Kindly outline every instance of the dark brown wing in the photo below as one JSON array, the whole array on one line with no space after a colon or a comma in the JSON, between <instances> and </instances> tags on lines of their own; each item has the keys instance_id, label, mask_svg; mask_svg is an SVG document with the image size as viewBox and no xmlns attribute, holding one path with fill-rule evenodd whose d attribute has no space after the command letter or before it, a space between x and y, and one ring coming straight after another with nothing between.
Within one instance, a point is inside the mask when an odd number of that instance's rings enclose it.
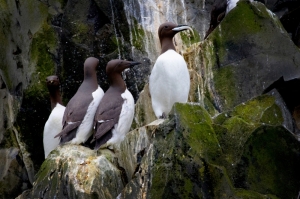
<instances>
[{"instance_id":1,"label":"dark brown wing","mask_svg":"<svg viewBox=\"0 0 300 199\"><path fill-rule=\"evenodd\" d=\"M63 127L62 131L54 137L61 137L61 143L63 143L71 140L75 137L77 129L83 120L89 105L92 102L93 98L91 94L87 94L83 92L77 92L69 102L66 107L64 114L62 123Z\"/></svg>"},{"instance_id":2,"label":"dark brown wing","mask_svg":"<svg viewBox=\"0 0 300 199\"><path fill-rule=\"evenodd\" d=\"M98 108L96 112L95 119L95 124L96 122L95 128L96 132L95 130L94 140L98 140L99 139L112 129L115 124L118 123L119 118L124 100L121 96L121 93L115 93L105 93L104 97L102 99Z\"/></svg>"}]
</instances>

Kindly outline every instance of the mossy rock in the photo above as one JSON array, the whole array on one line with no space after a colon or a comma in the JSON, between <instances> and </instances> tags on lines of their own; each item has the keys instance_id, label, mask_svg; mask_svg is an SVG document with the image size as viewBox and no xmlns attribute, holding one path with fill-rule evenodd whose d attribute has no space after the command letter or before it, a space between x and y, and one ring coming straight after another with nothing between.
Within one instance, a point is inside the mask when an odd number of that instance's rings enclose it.
<instances>
[{"instance_id":1,"label":"mossy rock","mask_svg":"<svg viewBox=\"0 0 300 199\"><path fill-rule=\"evenodd\" d=\"M213 197L215 193L218 193L219 189L226 189L228 193L234 193L233 188L228 181L228 175L226 178L226 171L222 168L212 164L219 161L222 157L222 153L212 127L212 121L206 110L202 107L196 104L186 104L176 103L173 107L168 119L150 131L148 135L152 135L149 146L146 148L140 164L136 171L133 178L127 185L121 194L121 198L141 198L145 195L150 198L194 198ZM218 181L219 177L224 175L223 181ZM214 188L213 184L218 184L218 188Z\"/></svg>"},{"instance_id":2,"label":"mossy rock","mask_svg":"<svg viewBox=\"0 0 300 199\"><path fill-rule=\"evenodd\" d=\"M221 114L214 118L214 129L221 146L222 150L225 154L226 158L225 158L229 165L234 165L239 160L245 143L253 132L262 125L271 125L275 126L279 125L283 125L283 117L280 109L276 102L275 97L268 95L263 95L252 99L235 107L232 111L225 112Z\"/></svg>"},{"instance_id":3,"label":"mossy rock","mask_svg":"<svg viewBox=\"0 0 300 199\"><path fill-rule=\"evenodd\" d=\"M24 197L37 198L72 198L76 199L97 198L116 198L118 194L122 190L124 185L121 179L120 171L114 165L111 161L114 161L114 155L109 151L104 150L97 156L97 152L85 147L76 145L64 145L51 152L48 157L42 165L36 176L36 179L31 190L23 193L24 194L20 198Z\"/></svg>"},{"instance_id":4,"label":"mossy rock","mask_svg":"<svg viewBox=\"0 0 300 199\"><path fill-rule=\"evenodd\" d=\"M299 155L300 157L300 144L291 133L281 126L262 126L253 133L245 144L242 156L239 162L235 167L235 172L233 176L235 186L239 188L249 189L264 194L270 194L280 198L295 198L298 196L300 180L300 174L299 170L300 162Z\"/></svg>"},{"instance_id":5,"label":"mossy rock","mask_svg":"<svg viewBox=\"0 0 300 199\"><path fill-rule=\"evenodd\" d=\"M289 36L283 28L275 14L270 11L262 4L258 2L239 1L236 7L228 13L224 19L208 37L207 39L190 49L190 52L186 56L186 60L196 60L190 63L190 68L198 68L201 77L203 77L203 90L200 94L207 97L216 108L220 112L228 111L234 107L252 98L262 94L265 90L276 81L281 78L287 81L295 78L299 78L300 74L300 50L294 45ZM199 58L194 57L198 53Z\"/></svg>"}]
</instances>

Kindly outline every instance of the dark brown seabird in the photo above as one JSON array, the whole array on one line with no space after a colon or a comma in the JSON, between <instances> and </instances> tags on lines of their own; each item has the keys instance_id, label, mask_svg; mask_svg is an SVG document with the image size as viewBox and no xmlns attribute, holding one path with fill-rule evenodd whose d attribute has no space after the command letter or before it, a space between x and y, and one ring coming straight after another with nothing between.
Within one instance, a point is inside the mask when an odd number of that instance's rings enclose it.
<instances>
[{"instance_id":1,"label":"dark brown seabird","mask_svg":"<svg viewBox=\"0 0 300 199\"><path fill-rule=\"evenodd\" d=\"M54 136L62 130L62 119L64 114L65 108L66 107L62 105L62 100L60 91L59 87L60 85L59 78L56 76L49 76L46 78L46 82L50 96L51 106L51 113L48 119L45 124L43 134L43 139L45 158L47 158L48 154L53 150L59 145L59 138L54 138Z\"/></svg>"},{"instance_id":2,"label":"dark brown seabird","mask_svg":"<svg viewBox=\"0 0 300 199\"><path fill-rule=\"evenodd\" d=\"M72 144L78 144L85 143L92 134L93 122L94 116L98 106L104 94L103 90L99 86L97 82L96 71L97 65L98 67L99 60L93 57L86 58L84 65L84 79L82 83L78 89L76 93L71 99L67 105L64 114L62 124L63 124L63 128L61 132L54 137L61 137L60 144L68 142Z\"/></svg>"},{"instance_id":3,"label":"dark brown seabird","mask_svg":"<svg viewBox=\"0 0 300 199\"><path fill-rule=\"evenodd\" d=\"M108 62L106 68L106 72L108 76L110 84L109 89L105 93L98 107L96 112L94 121L95 127L95 133L92 142L96 141L95 145L95 149L97 149L101 146L107 146L119 143L124 139L130 128L133 120L134 112L134 100L131 93L127 90L126 85L123 79L121 74L123 70L134 66L140 64L139 62L134 62L116 59Z\"/></svg>"},{"instance_id":4,"label":"dark brown seabird","mask_svg":"<svg viewBox=\"0 0 300 199\"><path fill-rule=\"evenodd\" d=\"M216 0L214 4L213 5L210 15L211 17L210 21L210 25L208 31L207 31L205 36L204 38L205 40L208 36L217 26L223 19L225 17L227 5L227 0Z\"/></svg>"}]
</instances>

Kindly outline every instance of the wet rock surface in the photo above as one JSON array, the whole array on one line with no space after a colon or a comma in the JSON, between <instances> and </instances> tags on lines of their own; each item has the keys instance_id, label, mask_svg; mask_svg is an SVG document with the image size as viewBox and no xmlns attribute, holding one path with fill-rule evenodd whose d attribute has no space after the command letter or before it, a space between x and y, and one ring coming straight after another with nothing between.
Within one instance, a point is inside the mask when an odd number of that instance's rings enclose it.
<instances>
[{"instance_id":1,"label":"wet rock surface","mask_svg":"<svg viewBox=\"0 0 300 199\"><path fill-rule=\"evenodd\" d=\"M118 198L286 198L286 190L290 197L296 197L298 193L298 183L300 179L298 172L294 172L299 162L298 158L300 150L300 144L294 136L282 126L282 120L279 107L274 104L274 97L267 95L250 100L243 105L235 107L232 111L232 115L229 113L225 113L212 120L207 111L197 104L176 104L168 119L158 125L151 133L151 141L144 151L144 155L137 170ZM289 184L277 179L293 179ZM275 111L279 115L270 114Z\"/></svg>"},{"instance_id":2,"label":"wet rock surface","mask_svg":"<svg viewBox=\"0 0 300 199\"><path fill-rule=\"evenodd\" d=\"M124 185L122 180L120 171L113 165L114 155L109 151L102 151L99 155L94 151L82 146L72 145L64 145L51 153L47 159L42 165L41 168L37 174L32 190L24 192L19 198L88 198L116 198L118 193L121 191Z\"/></svg>"},{"instance_id":3,"label":"wet rock surface","mask_svg":"<svg viewBox=\"0 0 300 199\"><path fill-rule=\"evenodd\" d=\"M255 96L257 96L267 91L273 83L282 78L286 81L298 78L300 72L298 67L300 60L299 50L292 42L277 18L276 15L267 10L263 4L256 2L251 3L244 1L240 1L235 9L232 10L204 42L200 43L191 47L189 51L185 55L190 67L199 72L203 78L201 87L203 91L202 100L207 97L217 110L221 112L231 108ZM195 57L199 48L200 58ZM203 63L200 65L195 63Z\"/></svg>"},{"instance_id":4,"label":"wet rock surface","mask_svg":"<svg viewBox=\"0 0 300 199\"><path fill-rule=\"evenodd\" d=\"M0 197L14 198L26 189L21 198L50 197L91 198L95 197L112 198L284 198L295 198L298 193L299 176L297 172L299 152L298 140L292 134L299 134L299 67L299 50L294 44L296 40L295 24L290 30L285 22L294 17L295 12L289 7L285 9L287 1L280 1L283 10L276 11L278 18L262 4L242 1L224 19L207 40L201 42L209 24L209 14L213 1L179 1L148 1L146 5L143 1L96 0L87 2L70 0L48 1L5 1L0 1L0 24L3 29L0 35L0 59L0 158L5 163L0 172ZM50 112L50 104L44 77L55 74L61 78L64 101L65 105L81 83L83 75L83 61L88 55L99 58L98 82L105 91L109 87L104 69L108 60L118 58L140 61L141 65L124 72L123 76L137 103L135 119L131 131L121 145L116 147L114 153L107 150L95 152L80 146L64 146L53 152L53 156L44 161L42 146L43 126ZM189 102L197 102L189 105L176 105L167 121L156 121L151 107L151 99L147 88L148 76L160 50L156 31L159 24L167 20L190 25L194 32L184 32L177 35L174 42L179 53L183 54L188 64L191 80ZM101 173L99 163L100 158L108 173ZM273 12L275 0L265 2ZM101 176L111 182L102 187Z\"/></svg>"}]
</instances>

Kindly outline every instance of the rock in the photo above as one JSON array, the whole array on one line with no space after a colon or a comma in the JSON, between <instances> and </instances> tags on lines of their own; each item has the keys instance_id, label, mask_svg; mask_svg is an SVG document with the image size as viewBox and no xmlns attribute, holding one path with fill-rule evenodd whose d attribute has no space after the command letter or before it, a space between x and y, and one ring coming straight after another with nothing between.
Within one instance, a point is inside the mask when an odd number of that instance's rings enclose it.
<instances>
[{"instance_id":1,"label":"rock","mask_svg":"<svg viewBox=\"0 0 300 199\"><path fill-rule=\"evenodd\" d=\"M202 79L200 88L203 88L201 94L202 103L207 103L203 100L207 98L219 113L230 109L237 105L261 94L276 81L282 77L285 82L300 77L300 71L298 66L300 63L300 54L299 50L293 43L275 15L267 9L263 4L256 2L239 1L235 9L231 11L205 41L192 45L185 55L189 67L199 72Z\"/></svg>"},{"instance_id":2,"label":"rock","mask_svg":"<svg viewBox=\"0 0 300 199\"><path fill-rule=\"evenodd\" d=\"M225 112L220 114L214 118L214 128L225 158L229 164L236 164L236 162L240 160L241 153L243 152L243 148L250 135L259 127L262 125L270 125L274 126L283 125L283 117L281 111L279 107L276 103L274 97L267 95L263 95L265 96L260 96L237 106L231 111Z\"/></svg>"},{"instance_id":3,"label":"rock","mask_svg":"<svg viewBox=\"0 0 300 199\"><path fill-rule=\"evenodd\" d=\"M156 117L154 112L152 108L152 104L151 99L149 88L149 84L146 84L144 88L140 94L139 99L136 104L135 107L135 114L133 122L131 129L133 129L144 126L150 123L155 120L156 120Z\"/></svg>"},{"instance_id":4,"label":"rock","mask_svg":"<svg viewBox=\"0 0 300 199\"><path fill-rule=\"evenodd\" d=\"M284 120L281 110L274 96L270 95L263 95L235 107L230 111L223 113L212 119L209 113L201 105L194 103L185 104L175 103L168 119L164 120L160 119L130 132L122 143L113 147L114 153L106 149L101 149L97 152L93 151L82 146L65 145L52 152L42 166L36 177L32 190L24 192L19 198L36 197L51 198L55 197L90 198L116 198L120 199L143 198L271 198L284 198L287 194L291 199L298 194L300 177L300 172L296 171L300 164L298 158L300 154L300 144L295 137L283 126Z\"/></svg>"},{"instance_id":5,"label":"rock","mask_svg":"<svg viewBox=\"0 0 300 199\"><path fill-rule=\"evenodd\" d=\"M82 146L74 145L64 145L58 147L56 150L52 151L46 160L42 165L36 176L36 179L30 192L25 192L18 198L24 198L28 197L33 198L80 198L84 199L89 198L116 198L118 193L120 193L124 186L122 180L120 171L112 163L115 157L109 150L102 150L101 154L97 155L97 152Z\"/></svg>"},{"instance_id":6,"label":"rock","mask_svg":"<svg viewBox=\"0 0 300 199\"><path fill-rule=\"evenodd\" d=\"M127 182L133 178L133 176L139 167L142 159L145 154L145 150L149 147L152 135L150 133L154 132L158 125L164 121L162 120L155 120L155 121L145 126L138 128L134 130L129 133L128 134L125 139L120 145L120 146L116 152L116 156L118 160L118 165L119 168L123 168L126 175L125 177Z\"/></svg>"},{"instance_id":7,"label":"rock","mask_svg":"<svg viewBox=\"0 0 300 199\"><path fill-rule=\"evenodd\" d=\"M142 127L156 120L157 119L153 110L152 106L151 97L149 89L149 84L146 84L144 88L141 92L138 101L136 102L135 109L135 114L132 126L131 128L132 130L139 127ZM202 88L200 88L201 82L201 78L197 72L191 69L189 71L191 82L189 94L188 98L188 102L202 102L200 93L202 90ZM200 105L205 105L207 110L211 112L215 113L216 111L212 105L208 103L203 103ZM206 98L205 101L207 101Z\"/></svg>"},{"instance_id":8,"label":"rock","mask_svg":"<svg viewBox=\"0 0 300 199\"><path fill-rule=\"evenodd\" d=\"M281 126L271 126L265 125L255 130L245 144L242 156L237 165L234 165L235 171L233 174L234 184L236 188L240 188L249 189L264 194L271 194L280 198L297 198L299 191L300 173L298 170L300 163L299 159L300 151L300 144L291 133Z\"/></svg>"},{"instance_id":9,"label":"rock","mask_svg":"<svg viewBox=\"0 0 300 199\"><path fill-rule=\"evenodd\" d=\"M286 30L291 36L291 38L295 44L296 46L300 47L300 33L298 29L299 29L299 19L300 21L299 15L296 11L300 8L300 4L298 1L282 0L277 0L274 4L272 11L276 12L283 26Z\"/></svg>"},{"instance_id":10,"label":"rock","mask_svg":"<svg viewBox=\"0 0 300 199\"><path fill-rule=\"evenodd\" d=\"M194 198L195 196L204 197L204 194L208 194L210 188L204 181L205 176L204 171L200 171L201 168L204 169L203 165L214 162L221 154L220 147L211 127L212 120L207 112L200 105L193 105L175 104L169 119L160 124L155 130L151 132L152 137L150 145L145 149L144 156L139 167L136 171L132 180L127 185L121 194L119 198L143 198L147 197L152 198L186 198L184 197ZM204 191L206 193L200 193Z\"/></svg>"},{"instance_id":11,"label":"rock","mask_svg":"<svg viewBox=\"0 0 300 199\"><path fill-rule=\"evenodd\" d=\"M175 104L168 119L151 130L143 127L138 130L151 137L150 142L143 151L141 161L133 174L132 178L117 199L144 198L261 198L284 198L284 193L289 192L290 199L298 194L300 176L296 170L296 165L300 166L300 162L295 159L300 153L300 144L294 136L282 126L284 122L280 107L276 103L274 96L264 95L253 99L238 106L229 112L223 113L212 120L206 110L197 104ZM276 176L286 176L279 178L284 180L279 180ZM263 168L270 168L266 173ZM264 155L258 152L264 150ZM292 178L291 183L287 178ZM270 137L270 141L266 140Z\"/></svg>"},{"instance_id":12,"label":"rock","mask_svg":"<svg viewBox=\"0 0 300 199\"><path fill-rule=\"evenodd\" d=\"M26 168L24 164L21 159L22 155L19 150L18 148L12 147L11 148L1 149L0 150L0 159L1 163L0 170L0 187L1 185L0 196L3 198L15 198L18 194L19 193L31 187L31 184L28 178L28 176Z\"/></svg>"}]
</instances>

